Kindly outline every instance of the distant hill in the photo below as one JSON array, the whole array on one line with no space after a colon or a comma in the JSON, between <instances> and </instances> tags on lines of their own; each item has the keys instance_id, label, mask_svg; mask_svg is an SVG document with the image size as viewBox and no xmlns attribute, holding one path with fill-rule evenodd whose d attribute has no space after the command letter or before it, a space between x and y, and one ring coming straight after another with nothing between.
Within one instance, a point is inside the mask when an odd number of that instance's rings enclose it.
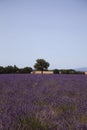
<instances>
[{"instance_id":1,"label":"distant hill","mask_svg":"<svg viewBox=\"0 0 87 130\"><path fill-rule=\"evenodd\" d=\"M77 71L86 72L87 71L87 67L84 67L75 69Z\"/></svg>"}]
</instances>

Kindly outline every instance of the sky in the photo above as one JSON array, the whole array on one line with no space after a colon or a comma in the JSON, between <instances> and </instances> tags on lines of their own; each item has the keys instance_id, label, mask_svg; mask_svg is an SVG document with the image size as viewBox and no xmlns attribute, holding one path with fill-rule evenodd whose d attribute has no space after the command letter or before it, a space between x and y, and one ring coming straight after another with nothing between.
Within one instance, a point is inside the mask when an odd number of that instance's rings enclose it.
<instances>
[{"instance_id":1,"label":"sky","mask_svg":"<svg viewBox=\"0 0 87 130\"><path fill-rule=\"evenodd\" d=\"M56 69L54 68L61 69L71 69L83 67L87 67L87 58L86 60L87 54L87 0L13 0L0 0L0 66L15 65L19 67L24 67L28 66L33 68L34 64L35 64L37 59L44 59L50 63L50 65L49 69Z\"/></svg>"}]
</instances>

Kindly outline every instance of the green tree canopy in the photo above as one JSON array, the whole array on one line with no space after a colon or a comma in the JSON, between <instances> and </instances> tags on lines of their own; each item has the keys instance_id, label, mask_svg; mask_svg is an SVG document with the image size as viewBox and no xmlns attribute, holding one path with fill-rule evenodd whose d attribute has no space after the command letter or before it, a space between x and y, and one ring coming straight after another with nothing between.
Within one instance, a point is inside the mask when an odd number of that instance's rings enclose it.
<instances>
[{"instance_id":1,"label":"green tree canopy","mask_svg":"<svg viewBox=\"0 0 87 130\"><path fill-rule=\"evenodd\" d=\"M40 71L47 70L50 64L46 61L43 59L37 59L35 64L34 67L35 69Z\"/></svg>"}]
</instances>

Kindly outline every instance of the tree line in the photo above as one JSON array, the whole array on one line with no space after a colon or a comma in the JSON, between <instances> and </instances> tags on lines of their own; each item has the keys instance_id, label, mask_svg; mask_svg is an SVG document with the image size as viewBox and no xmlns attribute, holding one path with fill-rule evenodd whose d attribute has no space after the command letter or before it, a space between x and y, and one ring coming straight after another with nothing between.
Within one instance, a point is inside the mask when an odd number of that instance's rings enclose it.
<instances>
[{"instance_id":1,"label":"tree line","mask_svg":"<svg viewBox=\"0 0 87 130\"><path fill-rule=\"evenodd\" d=\"M54 69L53 72L55 74L84 74L84 72L78 71L71 69L59 69L61 70L57 69Z\"/></svg>"},{"instance_id":2,"label":"tree line","mask_svg":"<svg viewBox=\"0 0 87 130\"><path fill-rule=\"evenodd\" d=\"M16 73L29 73L29 74L33 71L32 67L29 67L19 68L15 65L13 66L9 65L11 66L5 66L7 67L0 66L0 74ZM49 62L45 61L47 60L41 59L37 59L35 64L34 65L34 70L41 71L43 75L43 71L48 71L48 67L50 66ZM84 74L84 72L76 71L72 69L60 69L62 70L56 69L54 69L52 70L54 74Z\"/></svg>"},{"instance_id":3,"label":"tree line","mask_svg":"<svg viewBox=\"0 0 87 130\"><path fill-rule=\"evenodd\" d=\"M13 66L5 66L7 67L0 66L0 74L4 74L15 73L30 73L34 70L30 67L19 68L15 65Z\"/></svg>"}]
</instances>

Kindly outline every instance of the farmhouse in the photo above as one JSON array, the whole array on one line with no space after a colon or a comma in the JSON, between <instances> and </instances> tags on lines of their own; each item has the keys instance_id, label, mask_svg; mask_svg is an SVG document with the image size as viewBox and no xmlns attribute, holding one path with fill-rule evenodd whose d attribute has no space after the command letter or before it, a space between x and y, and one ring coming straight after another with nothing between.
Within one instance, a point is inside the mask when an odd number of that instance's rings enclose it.
<instances>
[{"instance_id":1,"label":"farmhouse","mask_svg":"<svg viewBox=\"0 0 87 130\"><path fill-rule=\"evenodd\" d=\"M43 71L43 74L53 74L53 71L49 70L47 71ZM35 70L30 73L32 74L42 74L42 71L35 71Z\"/></svg>"},{"instance_id":2,"label":"farmhouse","mask_svg":"<svg viewBox=\"0 0 87 130\"><path fill-rule=\"evenodd\" d=\"M85 72L85 75L87 75L87 72Z\"/></svg>"}]
</instances>

